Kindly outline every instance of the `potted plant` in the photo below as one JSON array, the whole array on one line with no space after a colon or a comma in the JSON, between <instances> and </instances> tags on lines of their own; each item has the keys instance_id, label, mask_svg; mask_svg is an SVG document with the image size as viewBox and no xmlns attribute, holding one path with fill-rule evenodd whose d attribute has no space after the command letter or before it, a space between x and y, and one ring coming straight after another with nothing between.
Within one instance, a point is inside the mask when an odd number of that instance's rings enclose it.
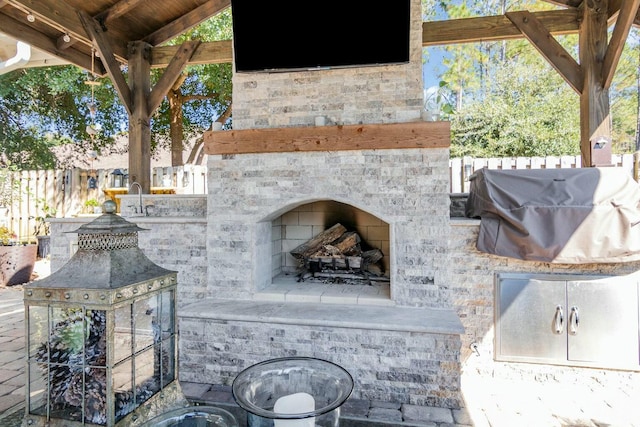
<instances>
[{"instance_id":1,"label":"potted plant","mask_svg":"<svg viewBox=\"0 0 640 427\"><path fill-rule=\"evenodd\" d=\"M29 282L35 265L37 254L37 245L20 242L7 225L7 218L0 218L4 222L0 222L0 286L15 285ZM21 190L19 186L12 178L13 169L5 163L0 165L0 206L8 210L11 205L20 201L21 197Z\"/></svg>"},{"instance_id":2,"label":"potted plant","mask_svg":"<svg viewBox=\"0 0 640 427\"><path fill-rule=\"evenodd\" d=\"M101 207L100 203L94 198L92 198L85 201L84 205L86 213L89 213L100 214L102 210Z\"/></svg>"},{"instance_id":3,"label":"potted plant","mask_svg":"<svg viewBox=\"0 0 640 427\"><path fill-rule=\"evenodd\" d=\"M37 257L42 259L48 257L50 246L50 222L49 224L48 219L56 216L56 209L48 204L45 199L39 199L36 205L41 211L41 215L35 217L36 224L34 228L34 235L38 241Z\"/></svg>"},{"instance_id":4,"label":"potted plant","mask_svg":"<svg viewBox=\"0 0 640 427\"><path fill-rule=\"evenodd\" d=\"M35 265L38 245L34 244L27 244L19 242L15 235L5 226L0 226L0 286L11 285L16 285L29 282Z\"/></svg>"}]
</instances>

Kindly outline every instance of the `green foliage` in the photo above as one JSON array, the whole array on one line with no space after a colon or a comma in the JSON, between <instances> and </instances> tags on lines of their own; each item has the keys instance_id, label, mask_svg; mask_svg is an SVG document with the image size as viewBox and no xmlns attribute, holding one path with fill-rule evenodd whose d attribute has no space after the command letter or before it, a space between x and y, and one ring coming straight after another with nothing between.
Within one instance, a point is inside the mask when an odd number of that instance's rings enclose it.
<instances>
[{"instance_id":1,"label":"green foliage","mask_svg":"<svg viewBox=\"0 0 640 427\"><path fill-rule=\"evenodd\" d=\"M11 241L16 238L15 234L10 231L8 227L4 226L0 226L0 246L5 246L10 245Z\"/></svg>"},{"instance_id":2,"label":"green foliage","mask_svg":"<svg viewBox=\"0 0 640 427\"><path fill-rule=\"evenodd\" d=\"M212 125L213 121L231 107L232 79L232 68L230 63L220 64L192 65L185 69L186 77L179 90L168 95L176 97L176 102L182 106L182 118L183 139L187 140L201 133ZM230 10L226 10L220 14L204 22L195 28L172 40L170 44L177 45L189 40L197 39L206 42L232 39L232 27ZM170 143L171 117L168 99L166 96L152 120L152 147L167 147ZM162 70L154 72L154 80L159 78Z\"/></svg>"},{"instance_id":3,"label":"green foliage","mask_svg":"<svg viewBox=\"0 0 640 427\"><path fill-rule=\"evenodd\" d=\"M77 155L93 150L97 150L112 143L114 134L120 131L122 121L127 118L108 79L102 79L103 85L97 87L95 96L98 104L98 116L96 121L102 125L104 131L92 140L86 132L86 127L91 121L87 105L91 98L91 88L84 83L88 78L88 73L74 66L46 67L22 69L0 76L0 146L1 154L19 169L47 169L59 166L52 148L64 144L74 144Z\"/></svg>"},{"instance_id":4,"label":"green foliage","mask_svg":"<svg viewBox=\"0 0 640 427\"><path fill-rule=\"evenodd\" d=\"M13 173L16 168L7 161L6 163L0 162L0 207L6 207L11 206L13 202L21 200L21 190L18 182L13 180Z\"/></svg>"},{"instance_id":5,"label":"green foliage","mask_svg":"<svg viewBox=\"0 0 640 427\"><path fill-rule=\"evenodd\" d=\"M90 151L100 152L103 156L113 151L115 138L128 130L128 116L109 78L97 78L101 85L93 87L84 83L91 78L90 73L72 65L22 69L0 76L0 155L21 170L32 169L47 169L68 166L59 162L54 153L54 148L61 145L70 144L75 158L69 160L86 160ZM188 77L183 86L185 140L209 127L213 119L231 106L231 64L213 64L187 67ZM231 39L231 13L227 10L172 41L172 45L192 38L207 41ZM168 142L170 123L168 103L165 98L162 107L152 116L152 150ZM86 131L88 125L94 123L101 125L101 131L92 138ZM88 105L92 98L92 87L97 110L95 120L91 118ZM152 78L155 82L164 70L154 70Z\"/></svg>"},{"instance_id":6,"label":"green foliage","mask_svg":"<svg viewBox=\"0 0 640 427\"><path fill-rule=\"evenodd\" d=\"M484 97L466 103L454 116L452 122L452 157L470 156L481 157L542 156L556 156L580 153L579 144L579 99L550 67L539 67L534 73L530 66L514 63L503 63L496 73L496 79L491 82Z\"/></svg>"},{"instance_id":7,"label":"green foliage","mask_svg":"<svg viewBox=\"0 0 640 427\"><path fill-rule=\"evenodd\" d=\"M41 198L36 201L36 208L39 209L40 213L39 215L35 217L36 224L34 228L34 236L50 235L50 225L47 221L48 218L52 218L56 216L57 210L52 206L48 204L46 199Z\"/></svg>"},{"instance_id":8,"label":"green foliage","mask_svg":"<svg viewBox=\"0 0 640 427\"><path fill-rule=\"evenodd\" d=\"M445 65L449 68L440 75L445 85L441 90L450 90L450 99L455 99L452 111L442 111L444 118L451 121L452 131L451 157L469 156L477 157L544 156L576 155L580 153L580 98L525 38L518 40L452 45L446 47ZM610 98L613 142L612 147L614 153L628 153L634 151L636 129L638 121L638 65L639 51L638 30L634 28L625 47L610 90ZM475 16L500 15L507 11L523 10L536 11L557 8L550 3L531 0L492 0L488 1L466 0L459 2L440 2L448 18L463 18ZM578 35L554 36L567 52L578 61Z\"/></svg>"}]
</instances>

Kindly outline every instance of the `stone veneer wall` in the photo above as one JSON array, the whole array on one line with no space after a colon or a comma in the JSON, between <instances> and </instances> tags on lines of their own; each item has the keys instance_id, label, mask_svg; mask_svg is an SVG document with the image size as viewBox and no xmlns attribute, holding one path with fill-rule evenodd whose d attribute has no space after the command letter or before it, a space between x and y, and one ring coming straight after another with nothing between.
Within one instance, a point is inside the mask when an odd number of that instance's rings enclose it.
<instances>
[{"instance_id":1,"label":"stone veneer wall","mask_svg":"<svg viewBox=\"0 0 640 427\"><path fill-rule=\"evenodd\" d=\"M206 249L206 195L143 195L143 204L156 206L156 210L150 210L150 216L144 217L122 216L127 220L136 224L144 229L138 233L139 246L150 260L163 267L178 272L178 307L201 300L206 295L208 263ZM56 271L68 261L71 255L71 245L77 241L77 234L73 232L83 225L93 220L96 216L82 216L74 218L60 218L51 220L51 244L50 249L51 271ZM127 196L136 199L129 202L138 203L137 196Z\"/></svg>"},{"instance_id":2,"label":"stone veneer wall","mask_svg":"<svg viewBox=\"0 0 640 427\"><path fill-rule=\"evenodd\" d=\"M180 380L199 383L231 384L239 370L268 359L293 356L309 356L329 360L342 366L354 377L355 384L353 398L384 402L392 402L396 404L456 408L464 406L460 393L459 335L455 334L389 330L372 330L350 326L309 325L309 317L289 323L264 319L246 320L235 318L218 319L213 316L206 320L195 314L197 308L186 314L180 321Z\"/></svg>"},{"instance_id":3,"label":"stone veneer wall","mask_svg":"<svg viewBox=\"0 0 640 427\"><path fill-rule=\"evenodd\" d=\"M535 379L539 381L560 381L565 380L578 381L617 375L625 378L633 373L598 369L494 361L494 274L500 272L547 274L583 274L622 275L640 270L640 262L591 264L557 264L525 261L483 253L475 248L480 221L474 219L452 218L450 232L448 261L451 265L450 282L454 306L465 328L465 333L462 337L462 363L465 369L476 369L493 376ZM478 354L470 349L472 343L478 344Z\"/></svg>"},{"instance_id":4,"label":"stone veneer wall","mask_svg":"<svg viewBox=\"0 0 640 427\"><path fill-rule=\"evenodd\" d=\"M320 200L332 200L352 205L369 213L389 224L391 237L391 299L398 305L451 308L448 274L447 243L449 230L448 149L402 149L390 150L297 153L270 153L229 156L209 156L209 208L208 249L210 262L208 297L251 300L254 294L271 284L273 266L269 257L272 247L272 220L301 205Z\"/></svg>"}]
</instances>

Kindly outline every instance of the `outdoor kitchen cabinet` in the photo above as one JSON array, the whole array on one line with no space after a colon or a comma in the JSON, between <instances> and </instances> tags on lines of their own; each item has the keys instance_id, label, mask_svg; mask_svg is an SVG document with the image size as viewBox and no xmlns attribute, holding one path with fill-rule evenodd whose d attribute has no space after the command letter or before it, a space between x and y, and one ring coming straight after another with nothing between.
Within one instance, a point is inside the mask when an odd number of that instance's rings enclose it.
<instances>
[{"instance_id":1,"label":"outdoor kitchen cabinet","mask_svg":"<svg viewBox=\"0 0 640 427\"><path fill-rule=\"evenodd\" d=\"M640 370L640 337L639 310L640 306L639 287L640 274L604 277L584 276L505 274L496 274L495 345L495 360Z\"/></svg>"}]
</instances>

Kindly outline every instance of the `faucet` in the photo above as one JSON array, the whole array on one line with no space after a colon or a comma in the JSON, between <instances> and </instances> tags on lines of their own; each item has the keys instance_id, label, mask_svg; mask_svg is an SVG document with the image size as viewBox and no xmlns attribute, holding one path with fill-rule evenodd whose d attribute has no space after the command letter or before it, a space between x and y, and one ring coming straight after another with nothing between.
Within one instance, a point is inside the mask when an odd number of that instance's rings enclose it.
<instances>
[{"instance_id":1,"label":"faucet","mask_svg":"<svg viewBox=\"0 0 640 427\"><path fill-rule=\"evenodd\" d=\"M142 190L141 186L138 182L134 182L130 185L129 190L130 190L135 186L137 186L138 192L139 202L139 206L140 210L139 213L143 215L144 211L142 200ZM138 213L137 207L133 212Z\"/></svg>"}]
</instances>

